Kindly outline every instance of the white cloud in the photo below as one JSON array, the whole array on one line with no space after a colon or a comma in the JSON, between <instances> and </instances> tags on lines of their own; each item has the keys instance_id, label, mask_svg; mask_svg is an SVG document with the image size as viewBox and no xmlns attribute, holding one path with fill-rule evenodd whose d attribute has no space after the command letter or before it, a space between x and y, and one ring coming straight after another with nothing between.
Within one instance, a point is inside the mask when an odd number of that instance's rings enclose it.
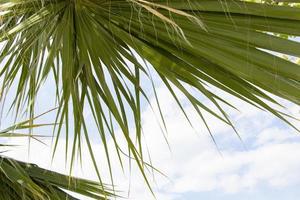
<instances>
[{"instance_id":1,"label":"white cloud","mask_svg":"<svg viewBox=\"0 0 300 200\"><path fill-rule=\"evenodd\" d=\"M297 134L296 131L288 130L284 128L280 128L275 126L276 127L270 127L265 129L257 135L256 144L259 145L265 145L269 143L281 143L285 142L289 140L293 140L294 139L296 134Z\"/></svg>"}]
</instances>

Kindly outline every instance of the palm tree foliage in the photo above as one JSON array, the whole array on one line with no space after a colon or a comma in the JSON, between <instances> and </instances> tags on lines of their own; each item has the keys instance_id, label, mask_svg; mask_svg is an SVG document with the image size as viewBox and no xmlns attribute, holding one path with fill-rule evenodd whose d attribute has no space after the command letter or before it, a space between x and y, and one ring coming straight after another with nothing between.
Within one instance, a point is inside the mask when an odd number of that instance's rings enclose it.
<instances>
[{"instance_id":1,"label":"palm tree foliage","mask_svg":"<svg viewBox=\"0 0 300 200\"><path fill-rule=\"evenodd\" d=\"M111 186L106 185L91 181L61 174L56 172L41 168L34 164L26 163L6 157L1 154L7 151L0 151L0 199L3 200L14 200L18 199L29 200L60 200L64 199L75 200L77 199L65 191L71 191L77 194L96 199L106 199L115 196ZM17 133L18 131L43 126L49 126L49 124L31 124L32 118L16 124L0 131L0 138L27 137L38 140L41 135L32 135ZM0 148L9 148L14 147L14 145L0 143Z\"/></svg>"},{"instance_id":2,"label":"palm tree foliage","mask_svg":"<svg viewBox=\"0 0 300 200\"><path fill-rule=\"evenodd\" d=\"M74 119L74 130L73 141L66 141L72 144L71 163L74 162L75 155L80 149L82 140L86 141L95 164L83 111L87 107L91 110L106 152L107 160L110 165L107 137L113 138L118 156L122 153L114 132L116 124L122 131L123 137L128 145L128 155L134 159L145 177L141 138L141 99L147 99L149 94L141 85L141 76L146 76L151 83L152 79L149 73L148 64L155 70L176 101L183 112L187 116L173 88L177 88L183 93L206 124L203 112L207 112L233 127L221 104L232 104L211 91L212 85L242 100L271 113L288 123L286 114L274 109L279 103L274 99L274 95L285 99L296 104L300 104L300 69L299 65L279 57L275 53L280 53L298 57L300 53L300 43L278 37L277 34L300 36L300 9L295 7L272 5L234 0L111 0L1 0L0 17L1 22L0 39L3 45L0 58L2 64L0 75L3 80L3 91L8 90L15 80L18 85L13 105L18 112L26 101L30 113L33 117L36 93L49 75L54 76L54 84L57 88L56 98L58 102L56 138L55 148L60 137L63 122L66 122L65 127L68 139L69 117ZM199 100L199 94L204 95L218 110L208 107ZM129 117L135 122L135 134L129 131ZM187 86L194 88L198 93L191 93ZM160 113L162 120L164 114Z\"/></svg>"},{"instance_id":3,"label":"palm tree foliage","mask_svg":"<svg viewBox=\"0 0 300 200\"><path fill-rule=\"evenodd\" d=\"M0 199L5 200L14 200L18 199L31 200L43 200L47 199L52 200L61 200L63 199L76 200L76 198L66 192L66 190L92 198L97 199L106 199L111 196L115 196L107 186L101 185L98 183L83 179L72 177L41 168L36 165L21 162L13 159L0 156Z\"/></svg>"}]
</instances>

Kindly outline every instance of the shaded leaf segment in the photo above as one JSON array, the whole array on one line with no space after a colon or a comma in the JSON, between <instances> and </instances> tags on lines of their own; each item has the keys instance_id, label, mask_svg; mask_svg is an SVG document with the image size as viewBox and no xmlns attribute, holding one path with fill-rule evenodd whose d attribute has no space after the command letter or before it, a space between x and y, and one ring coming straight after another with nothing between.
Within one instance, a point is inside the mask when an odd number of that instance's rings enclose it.
<instances>
[{"instance_id":1,"label":"shaded leaf segment","mask_svg":"<svg viewBox=\"0 0 300 200\"><path fill-rule=\"evenodd\" d=\"M115 191L113 190L111 185L104 185L100 183L62 174L49 170L41 168L34 164L27 163L3 156L3 153L10 151L6 149L18 146L16 145L4 144L0 143L0 200L14 200L18 199L31 200L58 200L65 199L76 200L77 198L73 197L74 194L95 199L109 199L116 196ZM38 141L41 141L37 138L44 137L41 135L17 133L17 131L31 129L44 126L50 126L54 124L32 124L30 122L49 112L49 111L37 116L33 119L23 121L15 124L5 129L0 131L0 138L29 137ZM68 194L73 191L72 195ZM1 151L3 148L7 150Z\"/></svg>"},{"instance_id":2,"label":"shaded leaf segment","mask_svg":"<svg viewBox=\"0 0 300 200\"><path fill-rule=\"evenodd\" d=\"M300 43L274 36L278 33L296 36L300 36L300 8L235 1L209 0L175 0L169 1L119 0L15 0L5 1L0 6L1 27L0 40L4 45L0 56L1 68L0 75L3 79L3 89L9 89L13 82L17 80L18 85L13 105L18 112L26 101L31 114L34 108L36 94L48 75L53 75L57 93L58 106L57 123L58 121L56 147L64 121L68 138L69 117L72 116L74 129L73 142L67 140L66 146L72 142L71 164L75 161L75 154L80 152L82 140L86 142L97 169L83 112L86 107L90 109L102 140L110 169L110 160L107 142L108 137L113 139L118 156L122 153L114 132L116 126L121 129L124 139L128 146L128 153L136 162L146 180L141 141L141 98L148 100L148 92L141 87L140 76L145 76L152 80L145 64L149 62L174 97L181 109L182 107L173 89L176 88L184 94L206 124L203 112L207 112L231 126L229 118L219 103L232 104L212 92L211 85L273 114L288 123L283 114L272 107L277 103L272 94L299 105L300 101L300 66L277 56L273 52L296 56L300 56ZM199 94L209 99L216 109L210 108L199 100ZM134 119L136 133L129 133L129 117ZM191 93L187 86L194 88L198 94Z\"/></svg>"},{"instance_id":3,"label":"shaded leaf segment","mask_svg":"<svg viewBox=\"0 0 300 200\"><path fill-rule=\"evenodd\" d=\"M32 200L32 199L39 200L60 200L64 199L77 200L73 196L68 194L66 191L70 191L89 197L96 199L107 199L112 196L114 196L110 191L112 190L105 186L105 191L102 190L102 186L95 182L77 178L67 176L55 172L40 168L37 165L25 163L19 161L4 157L0 156L0 181L1 185L0 190L0 199L7 200L13 200L17 199Z\"/></svg>"}]
</instances>

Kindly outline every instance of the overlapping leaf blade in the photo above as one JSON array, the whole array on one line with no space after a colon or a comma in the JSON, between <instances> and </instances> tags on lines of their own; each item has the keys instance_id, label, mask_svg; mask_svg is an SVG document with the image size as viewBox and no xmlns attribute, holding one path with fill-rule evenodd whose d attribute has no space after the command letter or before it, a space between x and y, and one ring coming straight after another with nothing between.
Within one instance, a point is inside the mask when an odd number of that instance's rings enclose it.
<instances>
[{"instance_id":1,"label":"overlapping leaf blade","mask_svg":"<svg viewBox=\"0 0 300 200\"><path fill-rule=\"evenodd\" d=\"M41 168L34 164L26 163L4 156L3 153L13 150L17 145L4 144L0 144L0 149L4 148L8 150L0 151L0 200L13 200L17 199L32 200L32 199L39 200L70 199L77 200L74 196L69 194L70 191L77 195L81 195L84 197L88 197L96 199L109 199L116 196L115 191L112 186L88 180L62 174L46 169ZM54 124L32 124L31 122L35 119L49 112L48 111L32 119L23 121L0 131L0 138L29 137L38 140L44 136L35 134L25 134L19 133L20 129L22 131L29 129L34 129L43 126L50 126Z\"/></svg>"}]
</instances>

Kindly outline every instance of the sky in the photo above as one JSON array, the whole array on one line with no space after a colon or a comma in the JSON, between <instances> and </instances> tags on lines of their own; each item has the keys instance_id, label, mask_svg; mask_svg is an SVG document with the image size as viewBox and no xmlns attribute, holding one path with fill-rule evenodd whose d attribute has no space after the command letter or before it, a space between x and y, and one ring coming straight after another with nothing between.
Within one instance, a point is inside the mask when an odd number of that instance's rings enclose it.
<instances>
[{"instance_id":1,"label":"sky","mask_svg":"<svg viewBox=\"0 0 300 200\"><path fill-rule=\"evenodd\" d=\"M300 135L294 130L270 114L259 110L230 96L223 96L231 101L240 110L227 109L242 139L239 139L232 129L210 115L205 116L209 123L217 143L217 148L214 144L200 119L182 95L178 94L193 125L193 129L163 85L156 85L158 95L167 125L168 131L167 137L170 147L166 143L157 120L150 107L145 104L142 114L144 137L151 156L152 165L164 173L167 177L156 173L153 178L149 173L150 180L157 199L162 200L197 200L201 199L244 200L252 199L261 200L295 200L300 194L299 188L300 184ZM47 168L64 173L69 173L65 165L64 153L56 154L54 161L51 165L51 139L42 140L49 145L47 146L32 140L29 157L27 154L27 139L13 139L7 142L12 144L22 145L5 154L20 160L36 163L41 167ZM112 155L114 180L118 189L123 190L122 194L132 200L150 200L154 198L145 184L138 169L133 166L130 174L127 169L123 173L113 152ZM83 155L84 161L82 166L77 163L74 170L76 176L97 180L87 149L83 146ZM109 177L106 166L101 164L104 159L102 144L95 138L92 145L95 151L95 155L100 166L103 179L109 181ZM49 105L49 94L51 96L50 83L46 83L39 96L40 100L38 106L39 111L45 111ZM300 118L300 110L298 106L280 100L294 116ZM58 148L58 152L64 148L64 138L62 138ZM8 118L4 118L2 127L10 126ZM155 99L152 94L151 103L155 106ZM110 139L108 146L112 147L113 143ZM92 116L86 113L87 120ZM293 123L300 128L300 123ZM154 106L154 112L158 108ZM204 103L209 104L204 99Z\"/></svg>"}]
</instances>

